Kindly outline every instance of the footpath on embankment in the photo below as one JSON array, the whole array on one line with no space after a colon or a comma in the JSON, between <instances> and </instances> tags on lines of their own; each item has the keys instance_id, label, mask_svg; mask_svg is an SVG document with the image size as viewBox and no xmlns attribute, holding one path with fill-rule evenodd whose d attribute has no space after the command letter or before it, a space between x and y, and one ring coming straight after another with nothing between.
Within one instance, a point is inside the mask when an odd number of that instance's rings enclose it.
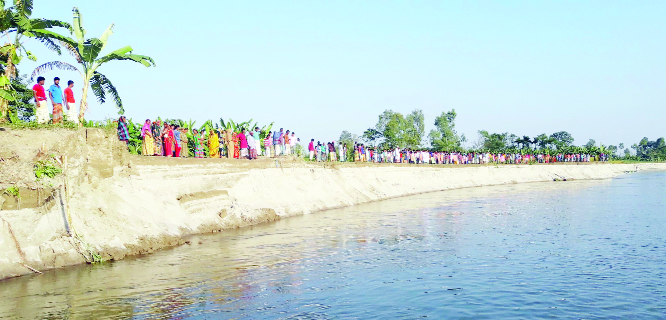
<instances>
[{"instance_id":1,"label":"footpath on embankment","mask_svg":"<svg viewBox=\"0 0 666 320\"><path fill-rule=\"evenodd\" d=\"M253 161L218 159L178 159L131 156L116 139L114 133L97 129L85 129L80 131L8 130L0 133L0 189L16 186L22 197L3 194L0 203L0 279L99 260L116 260L184 243L188 236L247 226L291 216L414 194L459 188L533 182L612 178L621 174L638 170L666 170L666 164L599 164L446 166L432 165L352 164L314 164L291 157ZM63 171L53 178L35 179L32 171L35 161L55 160Z\"/></svg>"}]
</instances>

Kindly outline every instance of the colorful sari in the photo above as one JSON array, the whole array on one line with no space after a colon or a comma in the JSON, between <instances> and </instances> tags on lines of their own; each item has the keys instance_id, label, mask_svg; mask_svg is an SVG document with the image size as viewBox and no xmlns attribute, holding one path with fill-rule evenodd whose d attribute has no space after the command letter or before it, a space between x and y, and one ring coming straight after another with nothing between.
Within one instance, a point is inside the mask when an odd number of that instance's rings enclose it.
<instances>
[{"instance_id":1,"label":"colorful sari","mask_svg":"<svg viewBox=\"0 0 666 320\"><path fill-rule=\"evenodd\" d=\"M218 158L220 157L219 152L219 138L216 132L214 131L213 130L209 136L208 143L210 158Z\"/></svg>"},{"instance_id":2,"label":"colorful sari","mask_svg":"<svg viewBox=\"0 0 666 320\"><path fill-rule=\"evenodd\" d=\"M204 158L204 151L203 140L204 140L201 134L197 134L194 136L195 142L194 140L195 146L195 158Z\"/></svg>"},{"instance_id":3,"label":"colorful sari","mask_svg":"<svg viewBox=\"0 0 666 320\"><path fill-rule=\"evenodd\" d=\"M162 126L161 126L159 121L153 123L152 132L154 140L154 155L156 155L160 156L164 155L163 149L162 130Z\"/></svg>"},{"instance_id":4,"label":"colorful sari","mask_svg":"<svg viewBox=\"0 0 666 320\"><path fill-rule=\"evenodd\" d=\"M119 140L125 142L127 145L129 142L129 136L127 124L123 121L121 116L121 118L118 123L117 131L119 139Z\"/></svg>"},{"instance_id":5,"label":"colorful sari","mask_svg":"<svg viewBox=\"0 0 666 320\"><path fill-rule=\"evenodd\" d=\"M233 152L233 156L235 159L239 159L240 155L240 139L236 136L234 136L233 141L234 150Z\"/></svg>"},{"instance_id":6,"label":"colorful sari","mask_svg":"<svg viewBox=\"0 0 666 320\"><path fill-rule=\"evenodd\" d=\"M173 132L170 128L169 128L165 130L164 135L164 144L165 156L168 157L173 157L173 153L175 145L175 138Z\"/></svg>"},{"instance_id":7,"label":"colorful sari","mask_svg":"<svg viewBox=\"0 0 666 320\"><path fill-rule=\"evenodd\" d=\"M141 131L142 143L142 155L146 156L150 156L154 155L154 140L151 131L151 126L150 122L144 124Z\"/></svg>"},{"instance_id":8,"label":"colorful sari","mask_svg":"<svg viewBox=\"0 0 666 320\"><path fill-rule=\"evenodd\" d=\"M155 148L154 139L150 131L150 130L144 132L143 138L142 149L142 155L147 156L153 156L155 152Z\"/></svg>"}]
</instances>

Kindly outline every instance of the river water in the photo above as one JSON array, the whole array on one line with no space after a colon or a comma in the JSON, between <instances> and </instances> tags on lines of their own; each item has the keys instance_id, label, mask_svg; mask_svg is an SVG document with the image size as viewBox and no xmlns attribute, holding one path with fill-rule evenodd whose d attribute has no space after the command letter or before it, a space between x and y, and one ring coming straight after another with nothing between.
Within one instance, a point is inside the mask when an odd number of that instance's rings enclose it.
<instances>
[{"instance_id":1,"label":"river water","mask_svg":"<svg viewBox=\"0 0 666 320\"><path fill-rule=\"evenodd\" d=\"M535 318L666 318L666 172L649 172L626 175L613 180L552 182L464 189L407 197L291 218L258 226L192 238L190 244L144 256L101 265L73 267L0 282L0 318L20 318L203 319L355 319L468 318L472 319Z\"/></svg>"}]
</instances>

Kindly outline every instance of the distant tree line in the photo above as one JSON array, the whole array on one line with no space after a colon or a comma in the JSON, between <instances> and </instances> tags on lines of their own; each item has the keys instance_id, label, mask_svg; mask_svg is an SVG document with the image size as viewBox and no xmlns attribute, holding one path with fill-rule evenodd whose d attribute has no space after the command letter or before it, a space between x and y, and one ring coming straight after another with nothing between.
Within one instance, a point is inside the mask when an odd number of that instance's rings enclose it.
<instances>
[{"instance_id":1,"label":"distant tree line","mask_svg":"<svg viewBox=\"0 0 666 320\"><path fill-rule=\"evenodd\" d=\"M386 110L378 116L378 120L374 127L370 127L359 136L346 131L342 132L339 141L346 144L362 143L380 149L394 149L394 148L451 152L480 152L534 154L589 154L593 155L606 154L616 158L623 158L631 160L652 161L661 161L666 160L666 142L663 137L651 142L647 137L631 147L635 150L635 155L621 143L617 146L600 144L591 138L585 145L576 146L572 135L564 130L548 135L544 133L533 137L508 133L491 133L485 130L478 131L479 137L470 148L465 148L463 144L467 142L467 138L456 131L455 124L457 114L454 109L444 112L439 116L435 118L434 124L435 128L426 135L425 130L425 118L422 110L416 109L406 116L392 110ZM619 156L618 151L624 154Z\"/></svg>"}]
</instances>

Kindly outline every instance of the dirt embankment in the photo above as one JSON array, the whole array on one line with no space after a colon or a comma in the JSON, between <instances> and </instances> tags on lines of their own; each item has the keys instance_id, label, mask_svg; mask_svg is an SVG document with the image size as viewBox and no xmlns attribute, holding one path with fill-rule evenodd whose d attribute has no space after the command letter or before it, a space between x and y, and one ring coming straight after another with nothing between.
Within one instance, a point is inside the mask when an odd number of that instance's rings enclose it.
<instances>
[{"instance_id":1,"label":"dirt embankment","mask_svg":"<svg viewBox=\"0 0 666 320\"><path fill-rule=\"evenodd\" d=\"M637 169L636 165L560 165L455 167L451 166L369 165L365 164L321 165L306 163L295 158L267 159L253 161L218 159L173 159L131 156L117 140L114 132L90 129L78 131L0 131L0 143L3 147L0 162L0 188L18 187L21 198L6 194L2 196L5 204L0 204L0 279L31 273L31 269L44 270L93 261L119 259L129 255L148 253L158 249L183 243L188 235L246 226L294 215L413 194L465 187L569 179L604 179ZM35 178L35 163L39 161L49 161L63 171L53 177ZM662 164L652 168L666 169Z\"/></svg>"}]
</instances>

